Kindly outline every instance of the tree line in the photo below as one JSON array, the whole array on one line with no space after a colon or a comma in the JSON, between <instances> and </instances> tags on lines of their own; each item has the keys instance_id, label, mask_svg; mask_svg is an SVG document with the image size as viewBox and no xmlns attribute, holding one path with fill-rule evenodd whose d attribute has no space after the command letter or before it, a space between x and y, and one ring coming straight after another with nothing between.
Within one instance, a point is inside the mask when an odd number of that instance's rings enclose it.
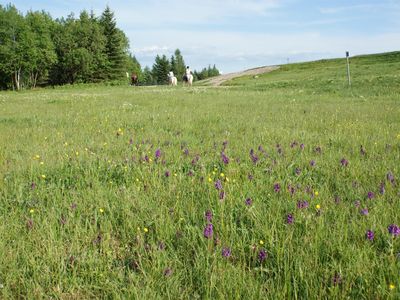
<instances>
[{"instance_id":1,"label":"tree line","mask_svg":"<svg viewBox=\"0 0 400 300\"><path fill-rule=\"evenodd\" d=\"M180 50L177 48L169 60L166 55L158 55L155 57L155 61L151 69L146 66L139 75L139 80L142 84L147 85L158 84L168 84L168 75L169 71L173 71L174 75L177 77L178 81L182 81L186 69L186 65L183 57ZM200 71L193 71L194 80L200 80L219 75L220 73L215 65L212 67L204 68Z\"/></svg>"},{"instance_id":2,"label":"tree line","mask_svg":"<svg viewBox=\"0 0 400 300\"><path fill-rule=\"evenodd\" d=\"M114 14L107 5L101 16L97 16L92 12L82 11L77 18L72 13L65 18L53 19L46 11L29 11L24 15L18 11L16 7L10 4L5 6L0 5L0 89L12 89L17 90L39 86L71 84L78 83L95 83L99 82L126 83L128 74L135 73L139 76L139 82L143 84L166 84L168 80L167 73L172 70L180 81L185 71L185 62L178 48L169 60L165 55L156 57L152 68L146 67L142 69L136 57L129 52L129 42L124 32L117 27ZM194 72L195 79L202 79L219 74L217 67L208 67L199 72Z\"/></svg>"}]
</instances>

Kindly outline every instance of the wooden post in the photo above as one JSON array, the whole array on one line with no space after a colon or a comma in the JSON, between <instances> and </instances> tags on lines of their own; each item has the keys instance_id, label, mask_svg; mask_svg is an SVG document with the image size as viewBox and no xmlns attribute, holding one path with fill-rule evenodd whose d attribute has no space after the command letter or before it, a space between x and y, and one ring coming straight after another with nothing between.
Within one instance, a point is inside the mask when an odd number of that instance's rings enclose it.
<instances>
[{"instance_id":1,"label":"wooden post","mask_svg":"<svg viewBox=\"0 0 400 300\"><path fill-rule=\"evenodd\" d=\"M346 51L347 68L348 84L350 88L351 86L351 79L350 72L349 57L349 53L350 52Z\"/></svg>"}]
</instances>

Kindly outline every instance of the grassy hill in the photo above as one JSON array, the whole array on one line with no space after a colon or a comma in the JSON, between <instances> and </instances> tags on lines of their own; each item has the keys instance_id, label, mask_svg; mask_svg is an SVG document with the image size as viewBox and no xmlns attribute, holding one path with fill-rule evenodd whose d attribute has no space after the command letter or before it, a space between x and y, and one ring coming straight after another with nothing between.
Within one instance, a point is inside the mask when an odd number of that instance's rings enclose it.
<instances>
[{"instance_id":1,"label":"grassy hill","mask_svg":"<svg viewBox=\"0 0 400 300\"><path fill-rule=\"evenodd\" d=\"M346 65L343 59L282 66L280 70L254 78L248 77L235 79L221 88L76 86L0 94L0 298L50 298L217 299L327 299L398 299L400 295L400 233L396 229L400 224L400 131L399 52L351 58L352 88L346 87Z\"/></svg>"},{"instance_id":2,"label":"grassy hill","mask_svg":"<svg viewBox=\"0 0 400 300\"><path fill-rule=\"evenodd\" d=\"M346 58L342 59L322 60L313 62L284 65L278 70L267 74L262 75L255 79L251 76L237 78L227 83L228 86L238 86L257 91L273 90L277 91L290 89L295 92L301 89L305 93L317 94L329 93L346 95L348 85L347 78ZM377 96L390 94L397 95L400 93L400 52L387 53L361 56L350 57L350 66L353 92L367 93L372 96Z\"/></svg>"}]
</instances>

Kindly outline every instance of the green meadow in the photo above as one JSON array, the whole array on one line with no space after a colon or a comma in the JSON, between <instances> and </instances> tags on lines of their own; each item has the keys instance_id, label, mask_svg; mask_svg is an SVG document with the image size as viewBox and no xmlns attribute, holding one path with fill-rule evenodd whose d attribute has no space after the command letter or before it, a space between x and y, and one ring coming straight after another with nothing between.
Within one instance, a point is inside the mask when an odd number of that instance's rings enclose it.
<instances>
[{"instance_id":1,"label":"green meadow","mask_svg":"<svg viewBox=\"0 0 400 300\"><path fill-rule=\"evenodd\" d=\"M347 85L345 59L285 65L269 74L237 78L219 87L196 86L190 87L148 87L81 85L0 93L0 298L43 299L127 298L132 299L400 299L400 135L400 52L351 58L352 88Z\"/></svg>"}]
</instances>

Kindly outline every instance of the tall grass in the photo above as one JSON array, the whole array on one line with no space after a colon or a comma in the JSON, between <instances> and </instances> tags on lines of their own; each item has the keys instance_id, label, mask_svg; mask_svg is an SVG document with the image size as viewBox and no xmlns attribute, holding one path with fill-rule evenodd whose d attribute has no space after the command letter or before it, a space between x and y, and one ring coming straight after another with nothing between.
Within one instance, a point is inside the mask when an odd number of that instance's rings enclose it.
<instances>
[{"instance_id":1,"label":"tall grass","mask_svg":"<svg viewBox=\"0 0 400 300\"><path fill-rule=\"evenodd\" d=\"M283 66L280 70L254 78L250 77L235 79L222 88L116 87L82 87L0 94L0 298L126 298L149 299L159 298L242 299L332 298L377 299L400 297L400 237L389 233L388 225L400 225L400 94L399 53L352 58L353 87L347 88L344 59ZM206 238L203 231L208 223L214 224L212 237ZM365 238L369 229L375 234L372 240ZM204 216L208 210L213 214L210 221ZM215 188L219 179L223 190ZM306 200L309 207L298 208Z\"/></svg>"}]
</instances>

